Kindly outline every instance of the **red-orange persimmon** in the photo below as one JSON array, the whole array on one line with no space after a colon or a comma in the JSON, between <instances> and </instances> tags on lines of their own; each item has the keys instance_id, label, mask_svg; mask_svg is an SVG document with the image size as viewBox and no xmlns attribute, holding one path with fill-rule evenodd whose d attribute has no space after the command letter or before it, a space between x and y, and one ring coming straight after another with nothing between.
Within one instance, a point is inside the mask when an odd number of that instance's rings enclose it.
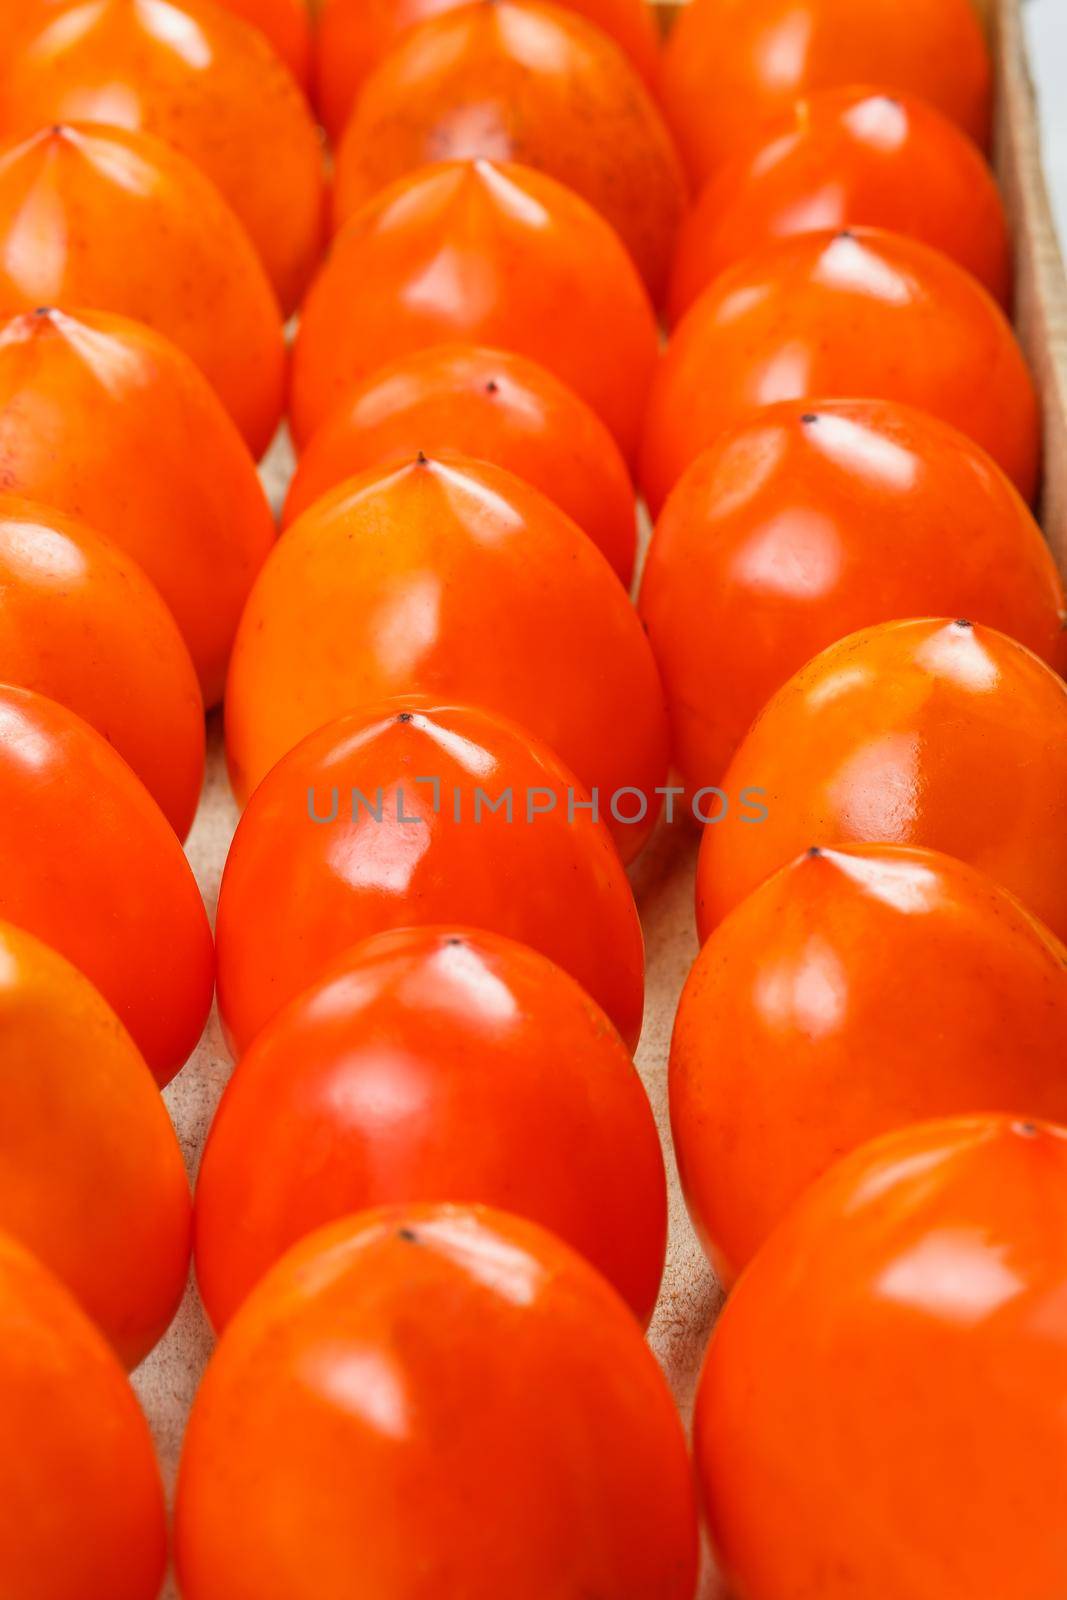
<instances>
[{"instance_id":1,"label":"red-orange persimmon","mask_svg":"<svg viewBox=\"0 0 1067 1600\"><path fill-rule=\"evenodd\" d=\"M1036 491L1040 452L1040 420L1034 384L1005 313L971 275L939 251L901 235L865 228L807 234L773 242L720 275L689 310L673 335L651 391L642 450L642 484L655 514L689 462L727 427L769 403L810 397L890 399L934 413L974 439L997 461L1028 500Z\"/></svg>"},{"instance_id":2,"label":"red-orange persimmon","mask_svg":"<svg viewBox=\"0 0 1067 1600\"><path fill-rule=\"evenodd\" d=\"M211 1002L213 982L212 936L197 885L174 831L135 774L102 736L71 711L32 691L0 687L0 918L28 930L80 968L107 1000L136 1042L161 1084L176 1074L199 1039Z\"/></svg>"},{"instance_id":3,"label":"red-orange persimmon","mask_svg":"<svg viewBox=\"0 0 1067 1600\"><path fill-rule=\"evenodd\" d=\"M546 1596L607 1596L619 1600L693 1600L697 1576L697 1519L685 1436L666 1383L629 1309L586 1261L543 1228L488 1207L421 1206L371 1211L319 1231L289 1253L254 1290L219 1342L193 1408L180 1469L176 1516L176 1562L184 1600L260 1600L272 1591L291 1600L346 1600L355 1596L463 1595L465 1600L546 1600Z\"/></svg>"},{"instance_id":4,"label":"red-orange persimmon","mask_svg":"<svg viewBox=\"0 0 1067 1600\"><path fill-rule=\"evenodd\" d=\"M218 911L219 1003L224 1022L239 1051L247 1047L263 1025L358 940L380 930L450 921L491 929L541 951L576 978L607 1013L631 1049L639 1037L643 1007L643 941L632 892L608 830L592 816L584 789L552 752L522 730L485 711L415 700L368 708L319 729L276 765L252 796L238 827L224 872Z\"/></svg>"},{"instance_id":5,"label":"red-orange persimmon","mask_svg":"<svg viewBox=\"0 0 1067 1600\"><path fill-rule=\"evenodd\" d=\"M977 444L928 414L887 401L800 401L768 407L727 429L685 470L658 520L646 561L639 604L666 691L675 759L689 788L718 784L737 746L769 697L816 653L862 626L909 616L957 615L998 628L1029 647L1060 671L1067 665L1067 608L1062 581L1038 524L1009 480Z\"/></svg>"},{"instance_id":6,"label":"red-orange persimmon","mask_svg":"<svg viewBox=\"0 0 1067 1600\"><path fill-rule=\"evenodd\" d=\"M652 652L625 591L599 551L549 500L508 472L468 459L432 460L422 457L351 480L312 508L280 538L253 589L237 632L227 690L227 746L235 791L243 798L304 735L354 708L398 695L427 694L479 705L516 721L551 747L591 792L627 861L639 852L654 826L667 767L667 716Z\"/></svg>"},{"instance_id":7,"label":"red-orange persimmon","mask_svg":"<svg viewBox=\"0 0 1067 1600\"><path fill-rule=\"evenodd\" d=\"M626 464L606 425L576 393L538 363L516 353L465 344L436 345L383 367L358 384L316 432L298 463L285 506L284 523L290 523L320 497L346 479L392 461L451 452L490 462L514 473L554 500L597 545L626 585L630 584L636 547L636 502Z\"/></svg>"},{"instance_id":8,"label":"red-orange persimmon","mask_svg":"<svg viewBox=\"0 0 1067 1600\"><path fill-rule=\"evenodd\" d=\"M647 1325L658 1295L666 1240L666 1188L658 1134L645 1090L614 1027L574 979L539 953L493 932L449 925L384 932L355 946L260 1032L227 1085L201 1164L196 1197L196 1263L201 1296L216 1327L221 1327L271 1264L306 1233L347 1214L394 1202L447 1200L501 1205L550 1229L597 1266Z\"/></svg>"}]
</instances>

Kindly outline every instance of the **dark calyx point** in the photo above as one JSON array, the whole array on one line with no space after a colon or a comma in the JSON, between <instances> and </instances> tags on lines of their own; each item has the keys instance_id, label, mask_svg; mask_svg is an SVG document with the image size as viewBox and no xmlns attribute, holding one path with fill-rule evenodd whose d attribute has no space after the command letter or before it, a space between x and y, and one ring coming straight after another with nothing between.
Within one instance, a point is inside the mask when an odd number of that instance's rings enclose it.
<instances>
[{"instance_id":1,"label":"dark calyx point","mask_svg":"<svg viewBox=\"0 0 1067 1600\"><path fill-rule=\"evenodd\" d=\"M974 625L969 619L963 618L956 618L954 625L958 628L968 630L972 630Z\"/></svg>"},{"instance_id":2,"label":"dark calyx point","mask_svg":"<svg viewBox=\"0 0 1067 1600\"><path fill-rule=\"evenodd\" d=\"M54 313L54 307L48 306L39 306L34 309L33 316L43 318L51 317Z\"/></svg>"},{"instance_id":3,"label":"dark calyx point","mask_svg":"<svg viewBox=\"0 0 1067 1600\"><path fill-rule=\"evenodd\" d=\"M812 845L807 850L806 854L809 859L821 857L823 852L820 846Z\"/></svg>"},{"instance_id":4,"label":"dark calyx point","mask_svg":"<svg viewBox=\"0 0 1067 1600\"><path fill-rule=\"evenodd\" d=\"M418 1243L418 1237L416 1233L412 1228L404 1226L397 1229L397 1237L404 1242L414 1244Z\"/></svg>"},{"instance_id":5,"label":"dark calyx point","mask_svg":"<svg viewBox=\"0 0 1067 1600\"><path fill-rule=\"evenodd\" d=\"M402 711L397 714L396 720L400 723L410 723L413 719L413 713L406 711Z\"/></svg>"},{"instance_id":6,"label":"dark calyx point","mask_svg":"<svg viewBox=\"0 0 1067 1600\"><path fill-rule=\"evenodd\" d=\"M429 465L429 459L425 453L421 450L419 450L416 457L416 465L421 467Z\"/></svg>"},{"instance_id":7,"label":"dark calyx point","mask_svg":"<svg viewBox=\"0 0 1067 1600\"><path fill-rule=\"evenodd\" d=\"M1031 1121L1022 1121L1016 1125L1018 1133L1022 1136L1028 1138L1037 1138L1039 1131L1037 1124Z\"/></svg>"},{"instance_id":8,"label":"dark calyx point","mask_svg":"<svg viewBox=\"0 0 1067 1600\"><path fill-rule=\"evenodd\" d=\"M485 392L489 394L496 394L499 389L499 384L497 380L490 378L485 385Z\"/></svg>"},{"instance_id":9,"label":"dark calyx point","mask_svg":"<svg viewBox=\"0 0 1067 1600\"><path fill-rule=\"evenodd\" d=\"M854 229L848 228L839 229L836 235L837 239L842 239L853 240L855 237Z\"/></svg>"},{"instance_id":10,"label":"dark calyx point","mask_svg":"<svg viewBox=\"0 0 1067 1600\"><path fill-rule=\"evenodd\" d=\"M452 947L458 947L464 945L464 940L457 936L451 936L445 940L447 946Z\"/></svg>"},{"instance_id":11,"label":"dark calyx point","mask_svg":"<svg viewBox=\"0 0 1067 1600\"><path fill-rule=\"evenodd\" d=\"M800 419L802 424L808 425L816 424L819 420L819 414L812 412L807 412L802 414Z\"/></svg>"}]
</instances>

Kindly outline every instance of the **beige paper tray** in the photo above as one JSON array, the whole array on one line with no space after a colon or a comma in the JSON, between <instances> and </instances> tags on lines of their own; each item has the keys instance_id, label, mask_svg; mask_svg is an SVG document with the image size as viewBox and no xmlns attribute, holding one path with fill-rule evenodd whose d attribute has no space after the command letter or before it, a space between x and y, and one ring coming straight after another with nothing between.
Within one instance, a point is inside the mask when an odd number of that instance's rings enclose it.
<instances>
[{"instance_id":1,"label":"beige paper tray","mask_svg":"<svg viewBox=\"0 0 1067 1600\"><path fill-rule=\"evenodd\" d=\"M665 1282L650 1337L688 1422L699 1365L721 1298L688 1223L673 1167L667 1112L666 1061L676 1001L696 951L692 898L695 835L682 826L660 832L633 873L648 950L648 1000L644 1035L637 1057L667 1150L670 1179L670 1245ZM1038 122L1023 40L1019 0L991 0L980 8L987 14L998 63L997 168L1007 200L1017 248L1017 318L1021 337L1041 389L1045 413L1046 466L1042 522L1062 565L1067 570L1067 287L1040 163ZM169 1490L173 1482L185 1420L212 1343L195 1292L191 1287L173 1327L133 1379L152 1424ZM195 1174L207 1129L231 1067L214 1012L208 1029L188 1066L166 1093L191 1174ZM209 910L214 911L222 868L237 817L224 776L218 726L212 729L208 782L188 850ZM263 470L274 501L279 502L292 467L285 444L277 446ZM700 1600L718 1600L719 1588L709 1569ZM169 1582L163 1600L176 1600L177 1589ZM678 8L669 0L662 8L666 17Z\"/></svg>"}]
</instances>

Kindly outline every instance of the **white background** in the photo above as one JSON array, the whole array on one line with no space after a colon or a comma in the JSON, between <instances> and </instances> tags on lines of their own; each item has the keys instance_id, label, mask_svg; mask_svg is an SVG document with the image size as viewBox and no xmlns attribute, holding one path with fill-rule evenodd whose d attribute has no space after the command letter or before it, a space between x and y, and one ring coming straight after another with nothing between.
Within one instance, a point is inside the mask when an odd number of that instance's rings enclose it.
<instances>
[{"instance_id":1,"label":"white background","mask_svg":"<svg viewBox=\"0 0 1067 1600\"><path fill-rule=\"evenodd\" d=\"M1058 221L1061 240L1067 250L1067 0L1029 0L1024 9L1030 46L1031 63L1040 101L1044 138L1046 172Z\"/></svg>"}]
</instances>

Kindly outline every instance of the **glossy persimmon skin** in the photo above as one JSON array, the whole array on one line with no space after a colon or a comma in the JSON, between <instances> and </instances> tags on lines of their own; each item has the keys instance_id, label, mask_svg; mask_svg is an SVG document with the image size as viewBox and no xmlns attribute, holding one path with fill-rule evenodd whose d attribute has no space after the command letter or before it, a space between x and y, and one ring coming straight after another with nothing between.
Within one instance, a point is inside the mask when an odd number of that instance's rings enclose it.
<instances>
[{"instance_id":1,"label":"glossy persimmon skin","mask_svg":"<svg viewBox=\"0 0 1067 1600\"><path fill-rule=\"evenodd\" d=\"M356 384L390 361L441 342L465 340L519 352L541 363L584 398L608 425L628 460L634 459L659 343L654 313L634 265L614 232L593 209L548 176L509 163L444 163L403 178L362 209L335 240L329 259L307 298L294 348L290 424L300 447Z\"/></svg>"},{"instance_id":2,"label":"glossy persimmon skin","mask_svg":"<svg viewBox=\"0 0 1067 1600\"><path fill-rule=\"evenodd\" d=\"M674 760L690 790L717 784L746 732L770 696L819 651L863 626L910 616L959 615L997 628L1025 644L1061 673L1067 666L1064 588L1050 551L1028 508L1003 473L978 445L931 416L887 401L802 401L771 406L728 429L682 475L659 518L645 565L639 607L663 680L671 722Z\"/></svg>"},{"instance_id":3,"label":"glossy persimmon skin","mask_svg":"<svg viewBox=\"0 0 1067 1600\"><path fill-rule=\"evenodd\" d=\"M303 89L307 92L312 84L313 36L311 17L306 0L215 0L228 10L261 31Z\"/></svg>"},{"instance_id":4,"label":"glossy persimmon skin","mask_svg":"<svg viewBox=\"0 0 1067 1600\"><path fill-rule=\"evenodd\" d=\"M1067 1282L1067 1135L1062 1128L988 1116L928 1123L886 1136L847 1157L805 1194L744 1274L713 1335L698 1393L695 1450L710 1531L733 1594L746 1600L776 1600L817 1592L821 1600L850 1600L861 1594L904 1600L968 1600L981 1593L1007 1600L1045 1600L1067 1584L1067 1539L1061 1510L1067 1490L1067 1438L1063 1410L1049 1400L1061 1391L1067 1355L1061 1309Z\"/></svg>"},{"instance_id":5,"label":"glossy persimmon skin","mask_svg":"<svg viewBox=\"0 0 1067 1600\"><path fill-rule=\"evenodd\" d=\"M206 704L218 702L238 617L254 577L275 540L273 518L250 454L210 385L188 357L154 331L123 318L96 312L67 313L44 308L15 318L0 328L0 473L6 491L84 520L140 564L175 616L196 667Z\"/></svg>"},{"instance_id":6,"label":"glossy persimmon skin","mask_svg":"<svg viewBox=\"0 0 1067 1600\"><path fill-rule=\"evenodd\" d=\"M5 315L46 305L112 311L149 325L183 349L210 380L255 455L262 455L274 435L284 407L286 362L280 311L267 275L241 224L201 172L168 146L145 134L87 124L47 127L0 150L0 310Z\"/></svg>"},{"instance_id":7,"label":"glossy persimmon skin","mask_svg":"<svg viewBox=\"0 0 1067 1600\"><path fill-rule=\"evenodd\" d=\"M196 1196L196 1254L199 1289L216 1329L223 1326L267 1269L304 1235L344 1216L386 1204L442 1200L500 1205L553 1231L597 1267L647 1326L658 1295L665 1254L667 1218L663 1159L648 1096L614 1027L574 979L539 953L491 931L442 926L389 931L359 943L262 1030L227 1085L201 1163Z\"/></svg>"},{"instance_id":8,"label":"glossy persimmon skin","mask_svg":"<svg viewBox=\"0 0 1067 1600\"><path fill-rule=\"evenodd\" d=\"M764 879L811 846L882 842L938 849L969 862L1011 892L1061 939L1067 938L1067 685L1026 648L989 628L967 622L925 619L886 623L844 638L803 667L769 702L737 751L721 785L731 794L747 786L762 788L767 819L744 828L729 818L704 832L697 872L698 925L703 938Z\"/></svg>"},{"instance_id":9,"label":"glossy persimmon skin","mask_svg":"<svg viewBox=\"0 0 1067 1600\"><path fill-rule=\"evenodd\" d=\"M905 403L940 417L984 446L1029 501L1036 492L1040 451L1040 419L1033 381L1005 315L972 276L937 250L903 236L866 228L812 233L774 242L722 274L691 308L675 331L652 386L642 448L642 485L655 514L689 462L725 428L768 403L813 396L878 398Z\"/></svg>"},{"instance_id":10,"label":"glossy persimmon skin","mask_svg":"<svg viewBox=\"0 0 1067 1600\"><path fill-rule=\"evenodd\" d=\"M846 87L827 89L798 101L781 120L761 129L711 176L682 228L672 272L668 312L676 322L721 272L778 238L819 229L873 226L914 237L944 252L973 274L1003 306L1010 304L1013 258L1002 199L988 162L970 139L934 107L913 95L879 89Z\"/></svg>"},{"instance_id":11,"label":"glossy persimmon skin","mask_svg":"<svg viewBox=\"0 0 1067 1600\"><path fill-rule=\"evenodd\" d=\"M90 121L143 130L176 147L211 179L245 226L264 263L285 313L296 308L322 251L324 232L324 180L322 146L312 116L292 75L258 28L209 0L75 0L23 38L0 72L0 129L6 137L26 136L54 122Z\"/></svg>"},{"instance_id":12,"label":"glossy persimmon skin","mask_svg":"<svg viewBox=\"0 0 1067 1600\"><path fill-rule=\"evenodd\" d=\"M192 1207L182 1154L156 1084L142 1056L108 1004L88 980L55 951L10 923L0 923L0 1113L5 1131L0 1154L0 1230L17 1239L64 1282L128 1368L137 1364L163 1335L185 1290L190 1256Z\"/></svg>"},{"instance_id":13,"label":"glossy persimmon skin","mask_svg":"<svg viewBox=\"0 0 1067 1600\"><path fill-rule=\"evenodd\" d=\"M311 508L278 542L249 597L235 643L226 696L227 749L235 792L243 799L286 752L316 728L351 709L398 695L427 694L483 706L519 723L550 746L597 797L624 859L636 856L654 825L667 768L668 738L663 694L650 647L625 591L601 554L555 505L510 473L463 457L434 460L423 457L353 478ZM623 788L641 793L616 800Z\"/></svg>"},{"instance_id":14,"label":"glossy persimmon skin","mask_svg":"<svg viewBox=\"0 0 1067 1600\"><path fill-rule=\"evenodd\" d=\"M177 1072L199 1039L212 1000L213 942L199 890L173 830L135 774L98 733L68 709L34 692L0 685L0 854L5 866L0 881L0 917L32 933L66 957L96 986L124 1024L162 1085Z\"/></svg>"},{"instance_id":15,"label":"glossy persimmon skin","mask_svg":"<svg viewBox=\"0 0 1067 1600\"><path fill-rule=\"evenodd\" d=\"M407 700L351 714L316 731L278 764L258 788L241 818L226 864L218 907L219 1007L228 1036L240 1054L282 1006L300 994L357 941L384 930L449 921L491 930L533 947L572 975L609 1016L629 1048L635 1048L641 1029L644 982L643 940L632 892L606 827L581 805L586 793L554 754L524 731L485 711ZM512 791L512 820L504 807L489 809Z\"/></svg>"},{"instance_id":16,"label":"glossy persimmon skin","mask_svg":"<svg viewBox=\"0 0 1067 1600\"><path fill-rule=\"evenodd\" d=\"M16 1241L0 1234L0 1516L0 1589L20 1600L83 1600L92 1595L112 1600L157 1600L166 1564L167 1535L163 1491L147 1424L119 1363L105 1341L61 1284Z\"/></svg>"},{"instance_id":17,"label":"glossy persimmon skin","mask_svg":"<svg viewBox=\"0 0 1067 1600\"><path fill-rule=\"evenodd\" d=\"M205 761L204 709L195 670L175 621L156 590L131 558L85 525L48 508L0 496L0 681L39 692L75 711L115 746L155 799L182 840L193 822L203 781Z\"/></svg>"},{"instance_id":18,"label":"glossy persimmon skin","mask_svg":"<svg viewBox=\"0 0 1067 1600\"><path fill-rule=\"evenodd\" d=\"M695 0L681 11L665 49L662 68L663 101L694 182L705 182L720 164L750 139L755 128L787 113L794 101L815 90L865 83L906 91L936 106L983 148L989 144L992 106L992 69L989 51L972 0L868 0L859 8L849 0Z\"/></svg>"},{"instance_id":19,"label":"glossy persimmon skin","mask_svg":"<svg viewBox=\"0 0 1067 1600\"><path fill-rule=\"evenodd\" d=\"M194 1405L181 1465L176 1514L176 1560L184 1600L257 1600L271 1590L293 1600L346 1600L350 1596L463 1593L467 1600L543 1600L546 1595L610 1594L614 1600L693 1600L697 1571L697 1528L687 1449L667 1386L628 1308L583 1258L535 1224L483 1207L405 1206L365 1213L320 1231L288 1254L258 1286L222 1337Z\"/></svg>"},{"instance_id":20,"label":"glossy persimmon skin","mask_svg":"<svg viewBox=\"0 0 1067 1600\"><path fill-rule=\"evenodd\" d=\"M636 499L626 464L608 429L592 409L543 366L515 353L470 345L441 345L417 352L376 372L356 387L315 434L298 463L282 517L286 526L324 495L347 479L389 463L450 452L485 461L514 473L552 500L590 537L628 588L632 576L636 547Z\"/></svg>"},{"instance_id":21,"label":"glossy persimmon skin","mask_svg":"<svg viewBox=\"0 0 1067 1600\"><path fill-rule=\"evenodd\" d=\"M722 1283L734 1281L807 1187L839 1157L885 1131L935 1117L995 1110L1067 1123L1067 948L993 881L950 855L889 845L854 845L803 853L744 899L708 938L684 988L674 1028L670 1061L670 1101L674 1146L690 1213Z\"/></svg>"},{"instance_id":22,"label":"glossy persimmon skin","mask_svg":"<svg viewBox=\"0 0 1067 1600\"><path fill-rule=\"evenodd\" d=\"M324 0L316 29L316 85L318 106L326 127L335 143L341 138L358 93L366 78L412 25L464 5L468 0ZM658 81L660 47L652 12L645 0L563 0L566 8L594 23L621 45L650 88Z\"/></svg>"},{"instance_id":23,"label":"glossy persimmon skin","mask_svg":"<svg viewBox=\"0 0 1067 1600\"><path fill-rule=\"evenodd\" d=\"M338 150L333 201L334 224L339 227L384 186L432 160L478 158L516 162L545 172L583 197L609 222L627 246L655 303L662 301L688 192L681 165L655 102L620 49L596 27L567 9L533 0L476 0L471 4L427 20L405 33L365 81Z\"/></svg>"}]
</instances>

